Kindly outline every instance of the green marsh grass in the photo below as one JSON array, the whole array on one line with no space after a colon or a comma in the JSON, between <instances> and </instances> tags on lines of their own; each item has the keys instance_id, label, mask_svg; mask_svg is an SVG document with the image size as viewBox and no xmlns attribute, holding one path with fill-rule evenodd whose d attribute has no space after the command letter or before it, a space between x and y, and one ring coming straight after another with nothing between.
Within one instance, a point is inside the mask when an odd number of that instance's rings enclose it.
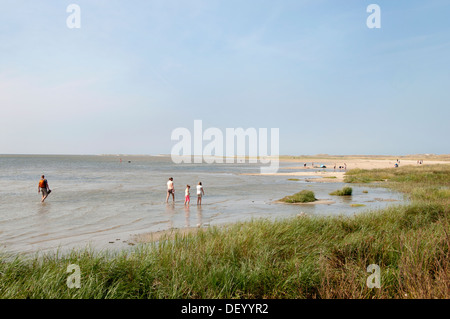
<instances>
[{"instance_id":1,"label":"green marsh grass","mask_svg":"<svg viewBox=\"0 0 450 319\"><path fill-rule=\"evenodd\" d=\"M281 199L280 200L280 201L288 203L304 203L313 202L317 200L315 197L314 192L307 190L303 190L293 195L287 196Z\"/></svg>"},{"instance_id":2,"label":"green marsh grass","mask_svg":"<svg viewBox=\"0 0 450 319\"><path fill-rule=\"evenodd\" d=\"M48 254L31 257L4 254L0 258L0 298L7 298L368 298L450 298L450 260L449 207L450 165L420 167L415 169L403 167L376 172L359 171L364 180L376 180L380 175L390 177L382 185L404 192L410 200L407 205L393 205L381 210L371 210L352 216L320 217L316 216L296 217L271 221L260 219L219 227L212 227L190 234L177 236L173 239L135 247L117 254L88 250L77 250L67 254ZM81 270L81 288L68 289L66 268L70 264L78 264ZM378 264L381 270L381 288L367 288L366 281L369 274L366 270L369 264ZM350 175L354 181L360 181L361 177L354 173Z\"/></svg>"},{"instance_id":3,"label":"green marsh grass","mask_svg":"<svg viewBox=\"0 0 450 319\"><path fill-rule=\"evenodd\" d=\"M337 190L335 191L330 193L330 195L341 196L348 196L352 195L353 188L346 186L345 188L344 186L341 190Z\"/></svg>"}]
</instances>

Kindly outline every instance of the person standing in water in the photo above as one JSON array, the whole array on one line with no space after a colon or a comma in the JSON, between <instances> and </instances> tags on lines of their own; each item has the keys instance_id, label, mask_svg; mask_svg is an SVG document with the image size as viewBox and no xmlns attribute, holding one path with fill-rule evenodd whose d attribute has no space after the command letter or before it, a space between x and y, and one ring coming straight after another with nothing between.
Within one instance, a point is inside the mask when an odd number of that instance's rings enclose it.
<instances>
[{"instance_id":1,"label":"person standing in water","mask_svg":"<svg viewBox=\"0 0 450 319\"><path fill-rule=\"evenodd\" d=\"M185 200L184 205L188 204L189 206L190 202L190 194L189 189L190 191L190 185L187 185L185 191Z\"/></svg>"},{"instance_id":2,"label":"person standing in water","mask_svg":"<svg viewBox=\"0 0 450 319\"><path fill-rule=\"evenodd\" d=\"M42 193L42 197L41 202L44 202L48 195L51 191L49 187L48 182L44 175L42 175L38 185L38 193Z\"/></svg>"},{"instance_id":3,"label":"person standing in water","mask_svg":"<svg viewBox=\"0 0 450 319\"><path fill-rule=\"evenodd\" d=\"M199 182L197 186L197 205L201 205L202 197L204 194L204 190L201 182Z\"/></svg>"},{"instance_id":4,"label":"person standing in water","mask_svg":"<svg viewBox=\"0 0 450 319\"><path fill-rule=\"evenodd\" d=\"M171 194L173 198L173 203L175 200L174 195L175 191L174 186L173 179L174 178L170 177L168 182L167 183L167 192L166 203L168 203L169 197Z\"/></svg>"}]
</instances>

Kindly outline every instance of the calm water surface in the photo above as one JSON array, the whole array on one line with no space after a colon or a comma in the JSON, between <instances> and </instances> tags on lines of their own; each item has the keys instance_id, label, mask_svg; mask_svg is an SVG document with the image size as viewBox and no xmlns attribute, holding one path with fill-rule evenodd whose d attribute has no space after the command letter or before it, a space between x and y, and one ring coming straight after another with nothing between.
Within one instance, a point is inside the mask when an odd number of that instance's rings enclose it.
<instances>
[{"instance_id":1,"label":"calm water surface","mask_svg":"<svg viewBox=\"0 0 450 319\"><path fill-rule=\"evenodd\" d=\"M0 200L0 242L2 251L28 253L32 252L90 246L103 249L127 247L131 235L174 228L215 225L261 217L272 219L294 216L301 212L313 215L346 215L364 211L370 208L383 208L394 200L398 203L403 200L402 195L383 188L371 188L352 185L353 191L351 198L343 198L327 195L332 191L343 187L344 183L321 183L307 182L301 176L299 181L289 181L287 176L248 176L241 173L259 173L260 164L173 164L170 157L158 156L24 156L2 155L0 159L0 181L3 185ZM319 199L330 199L336 202L330 205L314 205L306 206L275 204L274 200L296 193L303 189L311 189ZM38 182L42 173L47 177L52 192L44 204L40 202L41 195L37 193ZM167 179L173 176L176 193L176 203L165 204ZM197 207L195 186L199 180L203 183L205 194L201 208ZM188 208L184 206L184 190L187 184L191 184L191 204ZM365 204L362 208L350 207L352 203ZM280 165L293 166L292 162ZM362 190L369 190L366 195Z\"/></svg>"}]
</instances>

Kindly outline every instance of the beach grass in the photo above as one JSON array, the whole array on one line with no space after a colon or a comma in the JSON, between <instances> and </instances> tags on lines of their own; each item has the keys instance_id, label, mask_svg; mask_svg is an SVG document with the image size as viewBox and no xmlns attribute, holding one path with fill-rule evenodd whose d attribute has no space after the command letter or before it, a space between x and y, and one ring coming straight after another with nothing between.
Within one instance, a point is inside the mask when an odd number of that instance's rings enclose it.
<instances>
[{"instance_id":1,"label":"beach grass","mask_svg":"<svg viewBox=\"0 0 450 319\"><path fill-rule=\"evenodd\" d=\"M303 190L293 195L287 196L279 200L282 202L289 203L304 203L313 202L317 200L315 197L315 193L309 190Z\"/></svg>"},{"instance_id":2,"label":"beach grass","mask_svg":"<svg viewBox=\"0 0 450 319\"><path fill-rule=\"evenodd\" d=\"M112 253L89 250L75 250L68 254L48 254L31 257L0 255L0 298L260 298L450 298L450 260L449 207L450 165L432 166L426 167L387 169L383 172L362 171L350 174L353 181L376 180L380 175L389 177L381 185L401 191L409 198L408 204L390 206L381 210L371 210L352 216L320 217L315 216L295 217L273 221L257 219L221 227L213 227L150 244L135 247L130 251ZM80 288L67 288L68 264L77 264L81 271ZM367 267L372 264L380 266L381 288L369 288Z\"/></svg>"},{"instance_id":3,"label":"beach grass","mask_svg":"<svg viewBox=\"0 0 450 319\"><path fill-rule=\"evenodd\" d=\"M343 187L341 190L337 190L330 193L330 195L339 196L351 196L352 194L353 189L351 187L345 186L347 187Z\"/></svg>"}]
</instances>

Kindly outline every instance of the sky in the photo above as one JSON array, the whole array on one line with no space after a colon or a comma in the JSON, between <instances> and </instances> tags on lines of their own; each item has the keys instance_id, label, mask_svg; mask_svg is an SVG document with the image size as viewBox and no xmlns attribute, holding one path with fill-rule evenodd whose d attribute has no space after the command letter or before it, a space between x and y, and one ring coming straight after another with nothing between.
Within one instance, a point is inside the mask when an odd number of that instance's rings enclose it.
<instances>
[{"instance_id":1,"label":"sky","mask_svg":"<svg viewBox=\"0 0 450 319\"><path fill-rule=\"evenodd\" d=\"M374 155L449 154L450 146L450 2L446 0L369 0L248 0L244 1L230 0L89 0L0 0L0 154L169 154L176 142L170 138L176 128L186 128L193 132L194 120L201 120L204 130L212 126L225 132L226 128L279 128L279 154L300 155L329 154L341 155L360 154ZM381 28L369 28L366 22L371 13L366 10L371 3L379 5ZM66 10L71 3L80 7L80 28L69 28L66 21L73 13Z\"/></svg>"}]
</instances>

